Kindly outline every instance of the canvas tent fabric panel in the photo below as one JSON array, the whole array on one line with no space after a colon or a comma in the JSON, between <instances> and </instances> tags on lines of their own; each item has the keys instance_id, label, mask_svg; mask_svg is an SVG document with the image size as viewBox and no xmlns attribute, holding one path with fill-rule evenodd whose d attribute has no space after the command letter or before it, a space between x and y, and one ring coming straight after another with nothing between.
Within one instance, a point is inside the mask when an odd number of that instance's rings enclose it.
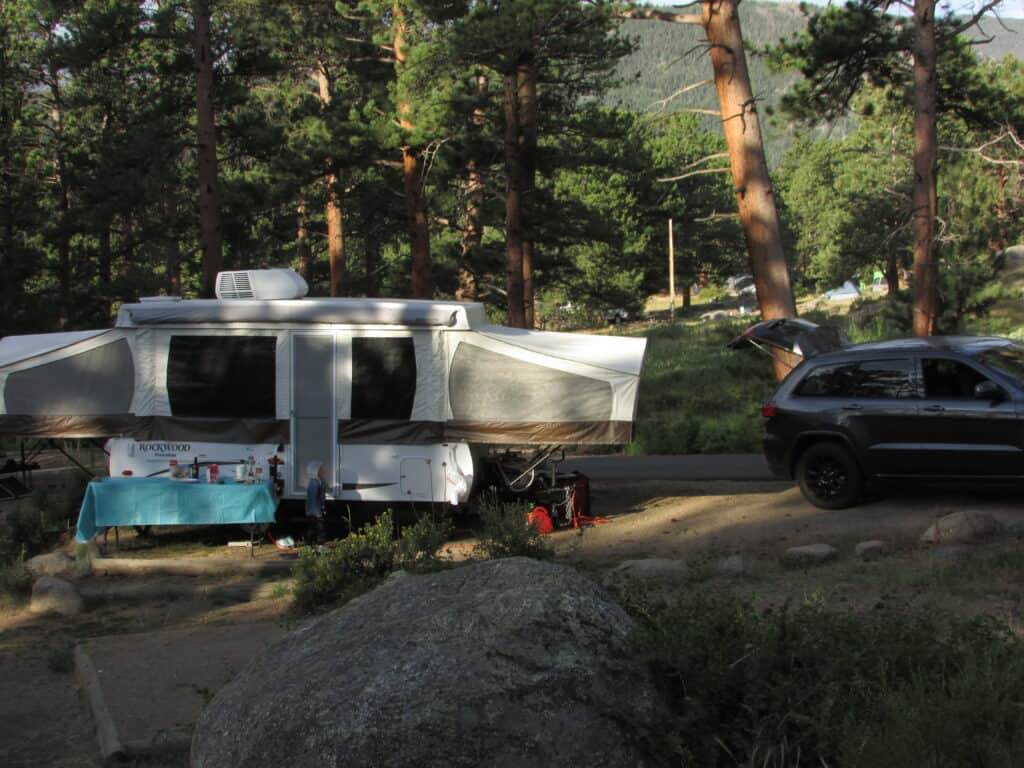
<instances>
[{"instance_id":1,"label":"canvas tent fabric panel","mask_svg":"<svg viewBox=\"0 0 1024 768\"><path fill-rule=\"evenodd\" d=\"M479 329L480 335L507 344L564 361L570 361L638 377L642 368L647 339L598 335L578 334L528 330L489 325Z\"/></svg>"},{"instance_id":2,"label":"canvas tent fabric panel","mask_svg":"<svg viewBox=\"0 0 1024 768\"><path fill-rule=\"evenodd\" d=\"M10 336L0 339L0 368L37 357L85 341L110 333L110 330L92 330L75 332Z\"/></svg>"},{"instance_id":3,"label":"canvas tent fabric panel","mask_svg":"<svg viewBox=\"0 0 1024 768\"><path fill-rule=\"evenodd\" d=\"M131 350L127 339L121 338L111 343L49 361L7 374L4 390L5 411L11 415L35 415L48 416L59 415L92 416L106 414L124 414L131 411L135 377Z\"/></svg>"}]
</instances>

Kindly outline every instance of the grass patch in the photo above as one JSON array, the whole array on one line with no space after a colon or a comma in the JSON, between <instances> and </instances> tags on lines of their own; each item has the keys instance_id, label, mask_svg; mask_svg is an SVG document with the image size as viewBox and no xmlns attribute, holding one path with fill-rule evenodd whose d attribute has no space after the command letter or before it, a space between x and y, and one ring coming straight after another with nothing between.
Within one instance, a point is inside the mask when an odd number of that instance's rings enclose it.
<instances>
[{"instance_id":1,"label":"grass patch","mask_svg":"<svg viewBox=\"0 0 1024 768\"><path fill-rule=\"evenodd\" d=\"M727 343L754 320L747 318L733 322L699 323L658 326L648 331L648 351L641 380L636 439L627 449L631 454L670 454L752 452L760 450L763 431L759 407L776 387L769 359L753 350L736 351L726 347Z\"/></svg>"},{"instance_id":2,"label":"grass patch","mask_svg":"<svg viewBox=\"0 0 1024 768\"><path fill-rule=\"evenodd\" d=\"M0 603L11 604L19 604L24 602L31 593L32 583L32 577L26 565L23 551L17 556L0 562Z\"/></svg>"},{"instance_id":3,"label":"grass patch","mask_svg":"<svg viewBox=\"0 0 1024 768\"><path fill-rule=\"evenodd\" d=\"M990 618L945 625L931 613L878 611L862 614L829 611L821 601L810 601L794 609L760 612L747 602L732 596L696 595L675 604L651 605L635 598L629 609L641 620L637 641L671 707L671 717L654 749L667 762L684 765L841 766L900 766L1020 765L1024 759L1024 644Z\"/></svg>"}]
</instances>

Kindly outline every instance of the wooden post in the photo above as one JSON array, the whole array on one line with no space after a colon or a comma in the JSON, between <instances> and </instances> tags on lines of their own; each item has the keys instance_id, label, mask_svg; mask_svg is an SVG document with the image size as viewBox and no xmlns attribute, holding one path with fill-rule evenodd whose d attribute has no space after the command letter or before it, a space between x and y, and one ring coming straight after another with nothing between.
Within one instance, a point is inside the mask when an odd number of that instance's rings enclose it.
<instances>
[{"instance_id":1,"label":"wooden post","mask_svg":"<svg viewBox=\"0 0 1024 768\"><path fill-rule=\"evenodd\" d=\"M675 312L675 275L674 252L673 219L669 217L668 222L669 269L670 308L670 319L674 320Z\"/></svg>"}]
</instances>

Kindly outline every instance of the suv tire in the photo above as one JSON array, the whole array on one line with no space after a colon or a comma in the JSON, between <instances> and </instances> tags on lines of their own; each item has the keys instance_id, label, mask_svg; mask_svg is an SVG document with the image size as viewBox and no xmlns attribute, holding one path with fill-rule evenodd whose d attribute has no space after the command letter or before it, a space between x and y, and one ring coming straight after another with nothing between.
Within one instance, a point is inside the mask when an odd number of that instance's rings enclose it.
<instances>
[{"instance_id":1,"label":"suv tire","mask_svg":"<svg viewBox=\"0 0 1024 768\"><path fill-rule=\"evenodd\" d=\"M840 443L832 441L814 443L804 451L797 462L795 476L804 497L815 506L826 509L841 509L854 505L861 496L864 485L863 474L851 452Z\"/></svg>"}]
</instances>

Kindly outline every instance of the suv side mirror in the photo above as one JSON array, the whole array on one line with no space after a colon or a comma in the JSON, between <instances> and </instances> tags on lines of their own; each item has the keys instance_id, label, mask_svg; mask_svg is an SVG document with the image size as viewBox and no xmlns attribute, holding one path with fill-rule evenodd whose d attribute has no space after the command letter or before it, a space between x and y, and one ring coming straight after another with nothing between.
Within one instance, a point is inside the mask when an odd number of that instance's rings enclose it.
<instances>
[{"instance_id":1,"label":"suv side mirror","mask_svg":"<svg viewBox=\"0 0 1024 768\"><path fill-rule=\"evenodd\" d=\"M990 401L991 403L996 404L1006 399L1006 392L999 386L991 381L984 381L979 383L975 386L973 395L974 399Z\"/></svg>"}]
</instances>

